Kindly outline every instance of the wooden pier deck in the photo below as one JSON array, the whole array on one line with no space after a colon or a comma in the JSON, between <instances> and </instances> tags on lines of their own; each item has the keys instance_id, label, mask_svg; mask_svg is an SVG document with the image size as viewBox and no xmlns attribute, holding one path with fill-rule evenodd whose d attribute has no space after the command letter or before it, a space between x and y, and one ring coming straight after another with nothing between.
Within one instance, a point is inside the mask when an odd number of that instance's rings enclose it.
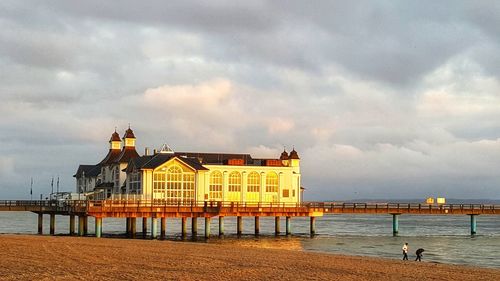
<instances>
[{"instance_id":1,"label":"wooden pier deck","mask_svg":"<svg viewBox=\"0 0 500 281\"><path fill-rule=\"evenodd\" d=\"M259 217L276 217L275 233L280 233L279 224L279 217L286 217L286 233L290 235L290 221L292 217L310 217L310 227L311 235L315 235L315 219L326 214L356 214L393 215L393 234L397 236L399 229L398 217L405 214L418 215L468 215L471 219L471 235L476 234L476 220L478 215L500 215L500 205L470 204L438 204L392 203L346 203L324 202L286 203L250 203L228 202L163 202L143 200L110 200L94 201L74 200L70 201L30 200L0 200L0 211L26 211L38 213L38 232L42 234L43 217L44 213L50 215L50 233L54 235L55 223L55 215L61 215L70 216L70 234L74 233L75 216L78 216L78 233L84 236L87 232L87 220L89 216L94 217L96 221L96 236L100 237L102 228L102 218L127 218L127 233L132 233L132 238L135 234L136 218L143 218L143 233L147 232L147 219L151 219L152 237L156 236L157 219L161 219L161 234L164 235L165 222L166 218L182 218L182 234L186 235L186 219L191 217L193 234L197 234L197 218L205 218L205 236L210 237L210 220L215 217L219 217L219 235L224 233L223 223L224 217L237 217L238 226L237 233L242 234L242 217L255 217L255 233L259 234Z\"/></svg>"}]
</instances>

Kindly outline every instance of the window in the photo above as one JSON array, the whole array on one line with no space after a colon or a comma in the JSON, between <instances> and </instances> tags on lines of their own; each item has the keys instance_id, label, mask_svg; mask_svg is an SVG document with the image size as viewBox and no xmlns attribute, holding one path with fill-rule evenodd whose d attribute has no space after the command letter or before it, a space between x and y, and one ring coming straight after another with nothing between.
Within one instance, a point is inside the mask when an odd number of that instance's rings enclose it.
<instances>
[{"instance_id":1,"label":"window","mask_svg":"<svg viewBox=\"0 0 500 281\"><path fill-rule=\"evenodd\" d=\"M213 171L210 175L209 196L210 200L222 200L222 189L223 185L222 178L222 173L218 171Z\"/></svg>"},{"instance_id":2,"label":"window","mask_svg":"<svg viewBox=\"0 0 500 281\"><path fill-rule=\"evenodd\" d=\"M140 193L141 187L140 172L133 172L128 176L130 177L129 182L129 188L132 193Z\"/></svg>"},{"instance_id":3,"label":"window","mask_svg":"<svg viewBox=\"0 0 500 281\"><path fill-rule=\"evenodd\" d=\"M178 201L182 199L182 170L180 167L176 166L172 166L167 170L166 177L166 196L167 200L172 201Z\"/></svg>"},{"instance_id":4,"label":"window","mask_svg":"<svg viewBox=\"0 0 500 281\"><path fill-rule=\"evenodd\" d=\"M271 172L267 174L266 179L266 192L273 193L277 193L278 191L278 183L279 183L277 174L273 172Z\"/></svg>"},{"instance_id":5,"label":"window","mask_svg":"<svg viewBox=\"0 0 500 281\"><path fill-rule=\"evenodd\" d=\"M165 191L165 182L166 174L163 172L155 172L153 175L153 188L154 192L159 193L164 193Z\"/></svg>"},{"instance_id":6,"label":"window","mask_svg":"<svg viewBox=\"0 0 500 281\"><path fill-rule=\"evenodd\" d=\"M256 172L252 172L248 175L247 184L247 191L250 192L260 192L260 175Z\"/></svg>"},{"instance_id":7,"label":"window","mask_svg":"<svg viewBox=\"0 0 500 281\"><path fill-rule=\"evenodd\" d=\"M287 189L283 189L283 197L289 197L289 190Z\"/></svg>"},{"instance_id":8,"label":"window","mask_svg":"<svg viewBox=\"0 0 500 281\"><path fill-rule=\"evenodd\" d=\"M240 173L235 171L236 172L231 172L229 175L229 184L228 188L229 192L241 192L241 175Z\"/></svg>"}]
</instances>

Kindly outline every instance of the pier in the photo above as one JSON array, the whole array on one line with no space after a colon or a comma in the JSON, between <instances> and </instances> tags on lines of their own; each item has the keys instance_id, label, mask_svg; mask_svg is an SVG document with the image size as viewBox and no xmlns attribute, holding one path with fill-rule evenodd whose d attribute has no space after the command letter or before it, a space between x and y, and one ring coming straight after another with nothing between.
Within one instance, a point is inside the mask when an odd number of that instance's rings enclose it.
<instances>
[{"instance_id":1,"label":"pier","mask_svg":"<svg viewBox=\"0 0 500 281\"><path fill-rule=\"evenodd\" d=\"M393 219L392 229L395 236L399 234L399 216L408 214L413 215L465 215L470 216L470 233L474 236L477 232L477 215L500 215L500 205L466 204L444 204L440 205L428 204L400 203L341 203L319 202L295 203L249 203L227 202L165 202L138 200L63 201L35 200L0 200L0 211L28 211L38 214L38 233L43 235L43 221L44 215L49 215L50 223L50 234L55 235L55 215L69 216L70 230L70 235L75 234L75 218L78 217L78 236L84 236L88 235L88 218L92 216L95 220L95 237L102 237L103 218L124 218L126 222L125 232L129 238L136 238L136 218L142 218L142 236L146 237L148 230L148 220L151 224L151 238L158 239L158 219L160 219L160 238L165 238L167 219L180 218L182 223L181 232L183 237L187 236L187 219L190 218L192 235L196 236L198 232L198 217L205 220L204 238L211 237L210 228L212 218L218 218L220 236L225 234L224 217L237 217L236 235L242 235L243 231L242 217L255 217L255 223L254 233L258 236L260 232L260 217L275 217L275 234L280 236L280 217L286 217L285 235L292 235L292 217L310 217L310 235L316 235L316 218L321 217L325 214L358 214L391 215Z\"/></svg>"}]
</instances>

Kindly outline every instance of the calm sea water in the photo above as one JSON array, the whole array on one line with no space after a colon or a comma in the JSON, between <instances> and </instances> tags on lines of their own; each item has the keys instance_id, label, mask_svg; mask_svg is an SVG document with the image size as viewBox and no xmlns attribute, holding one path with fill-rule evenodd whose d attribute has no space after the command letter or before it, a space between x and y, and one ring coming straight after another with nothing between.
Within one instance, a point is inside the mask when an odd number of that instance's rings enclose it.
<instances>
[{"instance_id":1,"label":"calm sea water","mask_svg":"<svg viewBox=\"0 0 500 281\"><path fill-rule=\"evenodd\" d=\"M402 258L401 249L403 243L408 242L410 246L410 259L415 257L414 252L417 248L425 248L424 261L443 263L463 264L486 267L500 268L500 216L478 216L477 221L478 235L470 236L470 218L466 216L427 216L401 215L399 221L399 237L392 237L392 217L380 215L328 215L317 219L317 236L309 238L309 218L292 218L292 238L274 237L274 218L261 218L261 235L259 240L268 242L277 239L298 239L303 249L309 251L390 258L398 259ZM0 233L36 234L37 228L37 215L29 212L0 212ZM103 222L103 234L110 236L120 236L124 234L125 228L125 219L105 218ZM171 239L178 239L180 235L180 219L167 219L167 236ZM69 230L69 217L56 216L56 234L67 234ZM241 239L249 239L256 240L253 236L254 223L253 218L243 218L244 235ZM227 239L233 239L236 231L236 218L225 218L225 230ZM198 235L203 236L204 220L198 219ZM211 233L216 235L218 230L217 219L212 220ZM49 227L49 216L44 217L44 233L48 233ZM94 227L93 220L89 218L89 231L92 235ZM137 231L142 230L142 220L138 219ZM281 222L281 231L285 232L285 223L284 218ZM219 238L215 237L209 241L215 241ZM188 221L188 232L190 226Z\"/></svg>"}]
</instances>

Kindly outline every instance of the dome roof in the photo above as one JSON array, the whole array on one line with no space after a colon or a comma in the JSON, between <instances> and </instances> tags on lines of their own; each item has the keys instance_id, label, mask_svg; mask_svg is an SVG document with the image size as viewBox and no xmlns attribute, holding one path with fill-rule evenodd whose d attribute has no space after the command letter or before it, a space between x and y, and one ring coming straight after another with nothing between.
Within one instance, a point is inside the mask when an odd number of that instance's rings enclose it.
<instances>
[{"instance_id":1,"label":"dome roof","mask_svg":"<svg viewBox=\"0 0 500 281\"><path fill-rule=\"evenodd\" d=\"M287 160L289 159L288 154L284 148L284 151L281 153L280 160Z\"/></svg>"},{"instance_id":2,"label":"dome roof","mask_svg":"<svg viewBox=\"0 0 500 281\"><path fill-rule=\"evenodd\" d=\"M125 132L125 134L123 138L134 138L135 140L135 136L132 129L129 127Z\"/></svg>"},{"instance_id":3,"label":"dome roof","mask_svg":"<svg viewBox=\"0 0 500 281\"><path fill-rule=\"evenodd\" d=\"M289 159L300 159L297 152L296 152L294 148L290 153L289 155Z\"/></svg>"},{"instance_id":4,"label":"dome roof","mask_svg":"<svg viewBox=\"0 0 500 281\"><path fill-rule=\"evenodd\" d=\"M114 141L121 141L119 135L116 131L115 129L115 131L112 135L109 141L111 142Z\"/></svg>"}]
</instances>

